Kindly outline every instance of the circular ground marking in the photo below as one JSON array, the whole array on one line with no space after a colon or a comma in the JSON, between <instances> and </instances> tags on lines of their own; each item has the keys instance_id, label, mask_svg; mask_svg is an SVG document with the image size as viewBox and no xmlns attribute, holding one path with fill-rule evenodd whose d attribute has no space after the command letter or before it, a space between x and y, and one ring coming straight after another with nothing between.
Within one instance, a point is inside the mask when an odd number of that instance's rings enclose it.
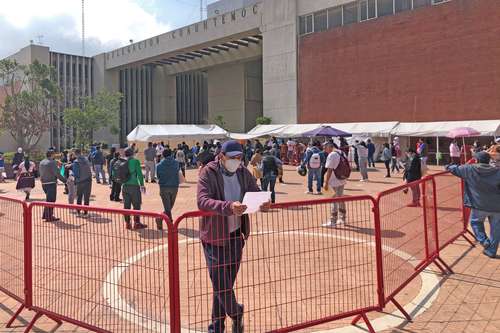
<instances>
[{"instance_id":1,"label":"circular ground marking","mask_svg":"<svg viewBox=\"0 0 500 333\"><path fill-rule=\"evenodd\" d=\"M123 274L133 265L152 254L166 249L169 244L164 244L148 250L141 252L117 265L108 273L103 288L103 295L110 306L120 317L130 322L156 332L166 333L170 332L170 324L158 321L153 318L148 318L139 312L125 300L121 297L119 284ZM420 315L431 306L437 297L440 289L439 280L435 274L423 271L420 276L422 283L419 293L408 303L403 306L406 311L414 318ZM396 327L405 322L405 319L398 310L370 321L376 331L380 331ZM361 243L366 246L375 246L375 242L370 242L352 237L314 232L291 231L280 233L280 236L293 235L312 237L317 237L334 238L352 242ZM358 326L349 325L339 328L314 331L318 333L366 333L366 324L361 324ZM382 250L392 253L409 264L415 267L417 262L410 254L387 246L383 246ZM198 240L187 239L179 240L179 244L194 243ZM186 333L202 333L196 330L183 328L181 332ZM265 232L254 233L260 235L270 233L270 231Z\"/></svg>"}]
</instances>

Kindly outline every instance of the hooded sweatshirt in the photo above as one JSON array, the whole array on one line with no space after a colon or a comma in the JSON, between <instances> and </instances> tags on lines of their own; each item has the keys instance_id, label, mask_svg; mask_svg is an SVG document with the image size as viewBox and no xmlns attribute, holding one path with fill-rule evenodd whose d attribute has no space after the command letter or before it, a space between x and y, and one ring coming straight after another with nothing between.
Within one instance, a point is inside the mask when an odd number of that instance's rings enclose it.
<instances>
[{"instance_id":1,"label":"hooded sweatshirt","mask_svg":"<svg viewBox=\"0 0 500 333\"><path fill-rule=\"evenodd\" d=\"M500 213L500 169L499 169L488 164L472 164L468 165L456 166L457 165L448 166L448 170L454 175L461 178L465 181L464 200L465 206L483 211L490 212Z\"/></svg>"},{"instance_id":2,"label":"hooded sweatshirt","mask_svg":"<svg viewBox=\"0 0 500 333\"><path fill-rule=\"evenodd\" d=\"M81 155L77 157L77 159L73 162L72 169L75 179L75 184L77 184L92 180L92 175L90 165L90 163L86 157L82 155Z\"/></svg>"},{"instance_id":3,"label":"hooded sweatshirt","mask_svg":"<svg viewBox=\"0 0 500 333\"><path fill-rule=\"evenodd\" d=\"M162 187L176 188L179 187L179 172L180 168L179 163L170 156L165 158L157 165L156 169L158 180L159 186Z\"/></svg>"}]
</instances>

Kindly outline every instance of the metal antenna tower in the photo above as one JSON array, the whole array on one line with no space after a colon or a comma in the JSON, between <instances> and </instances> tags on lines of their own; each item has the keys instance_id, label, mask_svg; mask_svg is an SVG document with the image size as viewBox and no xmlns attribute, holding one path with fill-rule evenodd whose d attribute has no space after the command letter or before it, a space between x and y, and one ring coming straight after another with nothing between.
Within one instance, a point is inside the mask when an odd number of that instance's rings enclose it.
<instances>
[{"instance_id":1,"label":"metal antenna tower","mask_svg":"<svg viewBox=\"0 0 500 333\"><path fill-rule=\"evenodd\" d=\"M82 56L85 56L85 5L84 0L82 0L82 8L81 6L82 12Z\"/></svg>"}]
</instances>

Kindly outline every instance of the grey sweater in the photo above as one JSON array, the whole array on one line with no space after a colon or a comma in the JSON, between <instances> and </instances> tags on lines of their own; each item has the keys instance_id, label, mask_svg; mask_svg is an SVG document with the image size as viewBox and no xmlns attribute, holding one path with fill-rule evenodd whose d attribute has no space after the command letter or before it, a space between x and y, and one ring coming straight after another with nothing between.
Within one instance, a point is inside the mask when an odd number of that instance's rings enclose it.
<instances>
[{"instance_id":1,"label":"grey sweater","mask_svg":"<svg viewBox=\"0 0 500 333\"><path fill-rule=\"evenodd\" d=\"M66 178L60 174L60 172L54 159L45 159L40 162L39 168L40 178L42 184L52 184L56 183L58 179L65 183L66 183Z\"/></svg>"}]
</instances>

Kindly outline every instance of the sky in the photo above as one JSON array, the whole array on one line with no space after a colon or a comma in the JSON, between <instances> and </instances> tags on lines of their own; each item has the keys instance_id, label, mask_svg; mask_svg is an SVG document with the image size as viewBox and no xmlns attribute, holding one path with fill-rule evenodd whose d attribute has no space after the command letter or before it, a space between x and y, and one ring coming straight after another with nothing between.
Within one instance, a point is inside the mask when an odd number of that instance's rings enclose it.
<instances>
[{"instance_id":1,"label":"sky","mask_svg":"<svg viewBox=\"0 0 500 333\"><path fill-rule=\"evenodd\" d=\"M200 20L200 0L85 0L85 9L86 55L90 56L128 44L130 39L139 41ZM82 50L81 37L81 0L0 0L0 59L12 54L31 43L40 44L50 47L52 51L74 54L81 54ZM215 2L215 0L203 0L204 4Z\"/></svg>"}]
</instances>

